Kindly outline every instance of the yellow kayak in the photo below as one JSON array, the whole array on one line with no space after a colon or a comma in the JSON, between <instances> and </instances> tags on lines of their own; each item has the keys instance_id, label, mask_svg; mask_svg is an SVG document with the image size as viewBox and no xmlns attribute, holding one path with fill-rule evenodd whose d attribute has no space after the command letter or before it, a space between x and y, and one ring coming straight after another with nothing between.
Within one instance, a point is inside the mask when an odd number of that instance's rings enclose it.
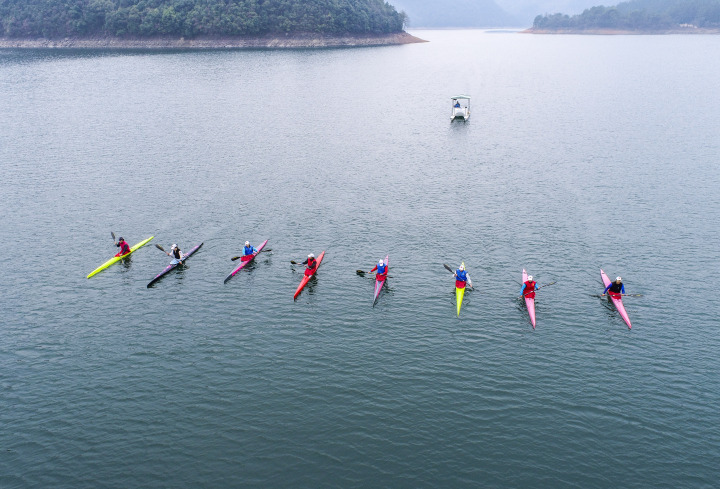
<instances>
[{"instance_id":1,"label":"yellow kayak","mask_svg":"<svg viewBox=\"0 0 720 489\"><path fill-rule=\"evenodd\" d=\"M130 253L126 254L122 256L115 256L109 260L104 263L93 271L87 276L88 279L103 270L122 259L128 256L135 251L145 245L155 237L153 235L145 240L138 243L130 248Z\"/></svg>"},{"instance_id":2,"label":"yellow kayak","mask_svg":"<svg viewBox=\"0 0 720 489\"><path fill-rule=\"evenodd\" d=\"M460 288L456 287L456 294L457 312L457 316L459 317L463 299L465 291L465 287Z\"/></svg>"}]
</instances>

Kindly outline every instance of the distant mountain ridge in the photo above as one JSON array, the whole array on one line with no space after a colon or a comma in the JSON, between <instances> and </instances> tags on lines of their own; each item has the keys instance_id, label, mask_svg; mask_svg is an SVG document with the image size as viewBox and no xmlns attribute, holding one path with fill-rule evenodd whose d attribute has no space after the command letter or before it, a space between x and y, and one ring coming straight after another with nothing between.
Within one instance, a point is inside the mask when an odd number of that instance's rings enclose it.
<instances>
[{"instance_id":1,"label":"distant mountain ridge","mask_svg":"<svg viewBox=\"0 0 720 489\"><path fill-rule=\"evenodd\" d=\"M397 9L407 14L407 26L412 27L487 27L510 26L521 26L522 22L515 16L502 9L494 0L454 0L450 1L436 0L389 0Z\"/></svg>"}]
</instances>

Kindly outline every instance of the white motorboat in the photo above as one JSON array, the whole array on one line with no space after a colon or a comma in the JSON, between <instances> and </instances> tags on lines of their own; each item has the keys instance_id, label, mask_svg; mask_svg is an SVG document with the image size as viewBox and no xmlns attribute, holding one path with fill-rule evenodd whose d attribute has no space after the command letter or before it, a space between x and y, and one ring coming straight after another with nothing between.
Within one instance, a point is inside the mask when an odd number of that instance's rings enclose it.
<instances>
[{"instance_id":1,"label":"white motorboat","mask_svg":"<svg viewBox=\"0 0 720 489\"><path fill-rule=\"evenodd\" d=\"M470 97L466 95L460 95L452 97L452 110L451 121L454 121L456 119L461 119L466 122L470 116Z\"/></svg>"}]
</instances>

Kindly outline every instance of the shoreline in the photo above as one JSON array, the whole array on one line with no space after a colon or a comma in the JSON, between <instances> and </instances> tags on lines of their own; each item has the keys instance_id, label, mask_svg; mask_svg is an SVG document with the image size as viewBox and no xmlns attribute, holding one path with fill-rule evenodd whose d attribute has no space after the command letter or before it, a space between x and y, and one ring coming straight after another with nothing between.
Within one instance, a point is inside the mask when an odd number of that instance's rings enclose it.
<instances>
[{"instance_id":1,"label":"shoreline","mask_svg":"<svg viewBox=\"0 0 720 489\"><path fill-rule=\"evenodd\" d=\"M691 27L685 28L678 27L673 29L653 30L636 30L614 29L607 28L601 29L537 29L531 28L521 31L522 34L532 34L587 35L715 35L720 34L720 29L712 29Z\"/></svg>"},{"instance_id":2,"label":"shoreline","mask_svg":"<svg viewBox=\"0 0 720 489\"><path fill-rule=\"evenodd\" d=\"M279 35L243 38L197 38L193 39L173 38L124 39L120 38L80 38L46 39L18 39L0 38L0 48L25 48L78 49L224 49L260 49L264 48L279 49L360 47L398 45L429 42L404 32L390 34L329 36L314 34L305 34Z\"/></svg>"}]
</instances>

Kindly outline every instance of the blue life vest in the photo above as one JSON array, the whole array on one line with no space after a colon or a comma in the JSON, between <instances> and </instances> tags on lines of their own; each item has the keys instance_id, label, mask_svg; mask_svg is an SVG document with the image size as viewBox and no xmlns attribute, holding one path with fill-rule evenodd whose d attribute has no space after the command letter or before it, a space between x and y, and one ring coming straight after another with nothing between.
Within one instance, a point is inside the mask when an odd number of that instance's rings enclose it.
<instances>
[{"instance_id":1,"label":"blue life vest","mask_svg":"<svg viewBox=\"0 0 720 489\"><path fill-rule=\"evenodd\" d=\"M250 255L254 253L254 249L251 245L250 247L244 247L244 254L245 256Z\"/></svg>"},{"instance_id":2,"label":"blue life vest","mask_svg":"<svg viewBox=\"0 0 720 489\"><path fill-rule=\"evenodd\" d=\"M378 266L377 268L377 272L378 274L382 274L386 273L387 267L387 265L383 265L382 267Z\"/></svg>"},{"instance_id":3,"label":"blue life vest","mask_svg":"<svg viewBox=\"0 0 720 489\"><path fill-rule=\"evenodd\" d=\"M458 269L459 270L456 270L457 279L461 281L467 281L467 271L464 270L462 271Z\"/></svg>"}]
</instances>

